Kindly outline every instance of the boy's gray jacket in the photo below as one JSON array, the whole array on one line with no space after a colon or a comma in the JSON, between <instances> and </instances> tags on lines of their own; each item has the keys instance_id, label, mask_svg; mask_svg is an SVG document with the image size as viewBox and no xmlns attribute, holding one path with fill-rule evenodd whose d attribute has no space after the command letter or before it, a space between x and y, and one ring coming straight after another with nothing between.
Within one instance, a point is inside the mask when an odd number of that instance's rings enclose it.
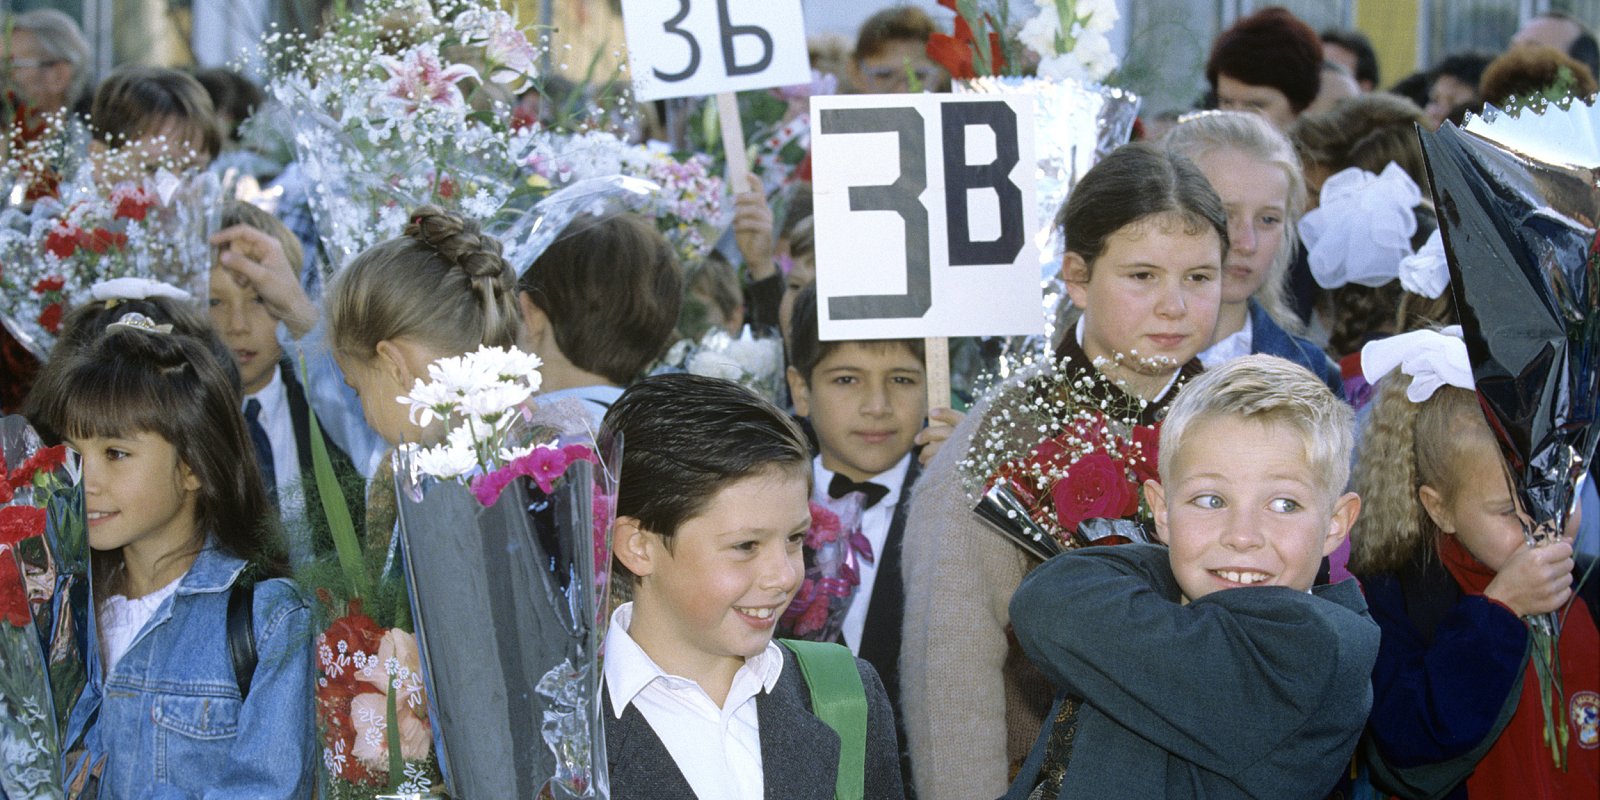
<instances>
[{"instance_id":1,"label":"boy's gray jacket","mask_svg":"<svg viewBox=\"0 0 1600 800\"><path fill-rule=\"evenodd\" d=\"M756 697L765 800L830 800L834 797L841 739L834 730L812 713L809 691L793 651L783 647L784 667L773 689ZM695 800L695 794L662 741L636 706L630 704L618 719L607 690L603 709L612 798L619 800ZM904 800L897 736L889 700L873 666L858 658L856 664L866 693L868 714L865 771L865 800Z\"/></svg>"},{"instance_id":2,"label":"boy's gray jacket","mask_svg":"<svg viewBox=\"0 0 1600 800\"><path fill-rule=\"evenodd\" d=\"M1074 551L1051 559L1028 576L1010 602L1010 615L1023 650L1055 683L1059 695L1084 698L1060 797L1319 799L1325 797L1348 766L1372 704L1370 676L1381 635L1354 580L1318 588L1311 594L1283 587L1255 587L1218 591L1183 606L1164 546L1131 544ZM1006 798L1023 799L1037 783L1052 728L1047 723Z\"/></svg>"}]
</instances>

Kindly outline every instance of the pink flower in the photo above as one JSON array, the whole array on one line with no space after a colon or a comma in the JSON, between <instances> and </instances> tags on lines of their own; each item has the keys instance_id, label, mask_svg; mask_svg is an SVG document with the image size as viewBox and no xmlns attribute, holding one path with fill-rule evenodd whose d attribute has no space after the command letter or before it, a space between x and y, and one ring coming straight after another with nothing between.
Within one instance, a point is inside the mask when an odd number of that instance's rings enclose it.
<instances>
[{"instance_id":1,"label":"pink flower","mask_svg":"<svg viewBox=\"0 0 1600 800\"><path fill-rule=\"evenodd\" d=\"M379 692L386 692L391 685L396 684L397 706L425 720L427 714L426 690L424 686L420 665L420 654L415 638L411 633L392 627L384 632L375 657L369 659L356 673L356 679L377 688Z\"/></svg>"},{"instance_id":2,"label":"pink flower","mask_svg":"<svg viewBox=\"0 0 1600 800\"><path fill-rule=\"evenodd\" d=\"M370 769L388 772L387 711L387 697L383 694L368 691L351 700L350 717L355 735L351 754ZM415 761L427 758L431 747L431 730L426 721L409 712L403 704L397 704L397 721L400 737L402 759Z\"/></svg>"},{"instance_id":3,"label":"pink flower","mask_svg":"<svg viewBox=\"0 0 1600 800\"><path fill-rule=\"evenodd\" d=\"M442 63L436 47L424 44L407 53L403 61L389 56L378 56L378 63L391 75L385 86L387 97L396 102L408 113L415 113L425 104L437 104L454 108L464 104L464 98L457 84L468 77L479 78L476 70L464 64L452 64L446 68Z\"/></svg>"}]
</instances>

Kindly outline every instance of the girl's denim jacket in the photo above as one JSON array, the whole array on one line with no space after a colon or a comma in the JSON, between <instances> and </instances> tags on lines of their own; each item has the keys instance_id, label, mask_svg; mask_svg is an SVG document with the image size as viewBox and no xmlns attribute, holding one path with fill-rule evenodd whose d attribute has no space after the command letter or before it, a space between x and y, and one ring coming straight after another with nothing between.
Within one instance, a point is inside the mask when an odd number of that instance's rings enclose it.
<instances>
[{"instance_id":1,"label":"girl's denim jacket","mask_svg":"<svg viewBox=\"0 0 1600 800\"><path fill-rule=\"evenodd\" d=\"M253 599L253 625L258 659L247 698L242 699L227 642L226 611L231 588L247 564L209 542L183 577L173 595L160 606L111 673L103 676L98 645L89 647L89 681L70 716L66 743L81 743L91 764L99 761L99 800L131 800L191 798L304 798L312 795L315 744L311 610L292 582L278 578L257 583ZM91 619L88 640L99 641Z\"/></svg>"}]
</instances>

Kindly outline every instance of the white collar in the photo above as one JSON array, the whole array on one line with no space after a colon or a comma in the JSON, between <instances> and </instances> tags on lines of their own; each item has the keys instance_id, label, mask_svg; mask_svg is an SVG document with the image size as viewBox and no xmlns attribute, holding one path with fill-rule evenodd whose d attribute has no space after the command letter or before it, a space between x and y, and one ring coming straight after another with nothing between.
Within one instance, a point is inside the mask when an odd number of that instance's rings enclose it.
<instances>
[{"instance_id":1,"label":"white collar","mask_svg":"<svg viewBox=\"0 0 1600 800\"><path fill-rule=\"evenodd\" d=\"M889 491L875 507L893 508L898 504L901 492L914 452L908 451L896 464L884 471L864 480L883 486ZM815 491L825 497L835 472L824 466L820 455L813 458Z\"/></svg>"},{"instance_id":2,"label":"white collar","mask_svg":"<svg viewBox=\"0 0 1600 800\"><path fill-rule=\"evenodd\" d=\"M251 399L257 400L262 406L264 412L268 412L287 403L287 397L281 374L281 364L273 366L269 383L257 392L243 396L246 404Z\"/></svg>"},{"instance_id":3,"label":"white collar","mask_svg":"<svg viewBox=\"0 0 1600 800\"><path fill-rule=\"evenodd\" d=\"M652 683L662 679L692 683L689 679L667 673L641 648L628 632L631 622L633 602L620 605L613 613L605 640L604 679L613 705L615 717L620 719L629 704ZM784 664L784 658L780 646L770 639L765 649L755 656L748 659L738 672L752 671L759 681L763 691L770 692L780 677ZM736 673L735 684L739 681Z\"/></svg>"}]
</instances>

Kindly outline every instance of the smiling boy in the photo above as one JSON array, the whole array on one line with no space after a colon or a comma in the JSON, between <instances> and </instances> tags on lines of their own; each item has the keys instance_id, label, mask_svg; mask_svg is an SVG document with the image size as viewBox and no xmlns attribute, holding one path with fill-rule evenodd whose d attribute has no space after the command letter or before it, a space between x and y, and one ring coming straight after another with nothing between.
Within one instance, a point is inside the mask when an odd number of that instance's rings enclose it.
<instances>
[{"instance_id":1,"label":"smiling boy","mask_svg":"<svg viewBox=\"0 0 1600 800\"><path fill-rule=\"evenodd\" d=\"M1219 797L1322 798L1349 762L1371 706L1370 673L1380 637L1354 581L1312 588L1322 558L1344 540L1360 509L1359 497L1342 491L1348 476L1353 413L1307 370L1273 356L1243 356L1188 383L1174 403L1160 435L1160 480L1144 486L1160 540L1167 545L1129 545L1073 551L1051 560L1029 575L1011 601L1010 612L1021 647L1061 691L1052 713L1007 798L1102 797L1138 798Z\"/></svg>"},{"instance_id":2,"label":"smiling boy","mask_svg":"<svg viewBox=\"0 0 1600 800\"><path fill-rule=\"evenodd\" d=\"M624 451L613 546L620 573L632 576L633 600L614 611L606 642L604 716L614 797L725 799L834 797L844 745L839 732L813 712L810 660L804 674L795 650L772 641L775 628L803 578L801 543L811 523L809 509L811 454L801 431L782 411L734 383L684 374L653 376L635 383L607 412L599 441L622 439ZM873 667L839 648L832 646L850 678L859 678L862 693L851 695L865 730L864 753L854 754L865 798L903 798L892 711Z\"/></svg>"}]
</instances>

